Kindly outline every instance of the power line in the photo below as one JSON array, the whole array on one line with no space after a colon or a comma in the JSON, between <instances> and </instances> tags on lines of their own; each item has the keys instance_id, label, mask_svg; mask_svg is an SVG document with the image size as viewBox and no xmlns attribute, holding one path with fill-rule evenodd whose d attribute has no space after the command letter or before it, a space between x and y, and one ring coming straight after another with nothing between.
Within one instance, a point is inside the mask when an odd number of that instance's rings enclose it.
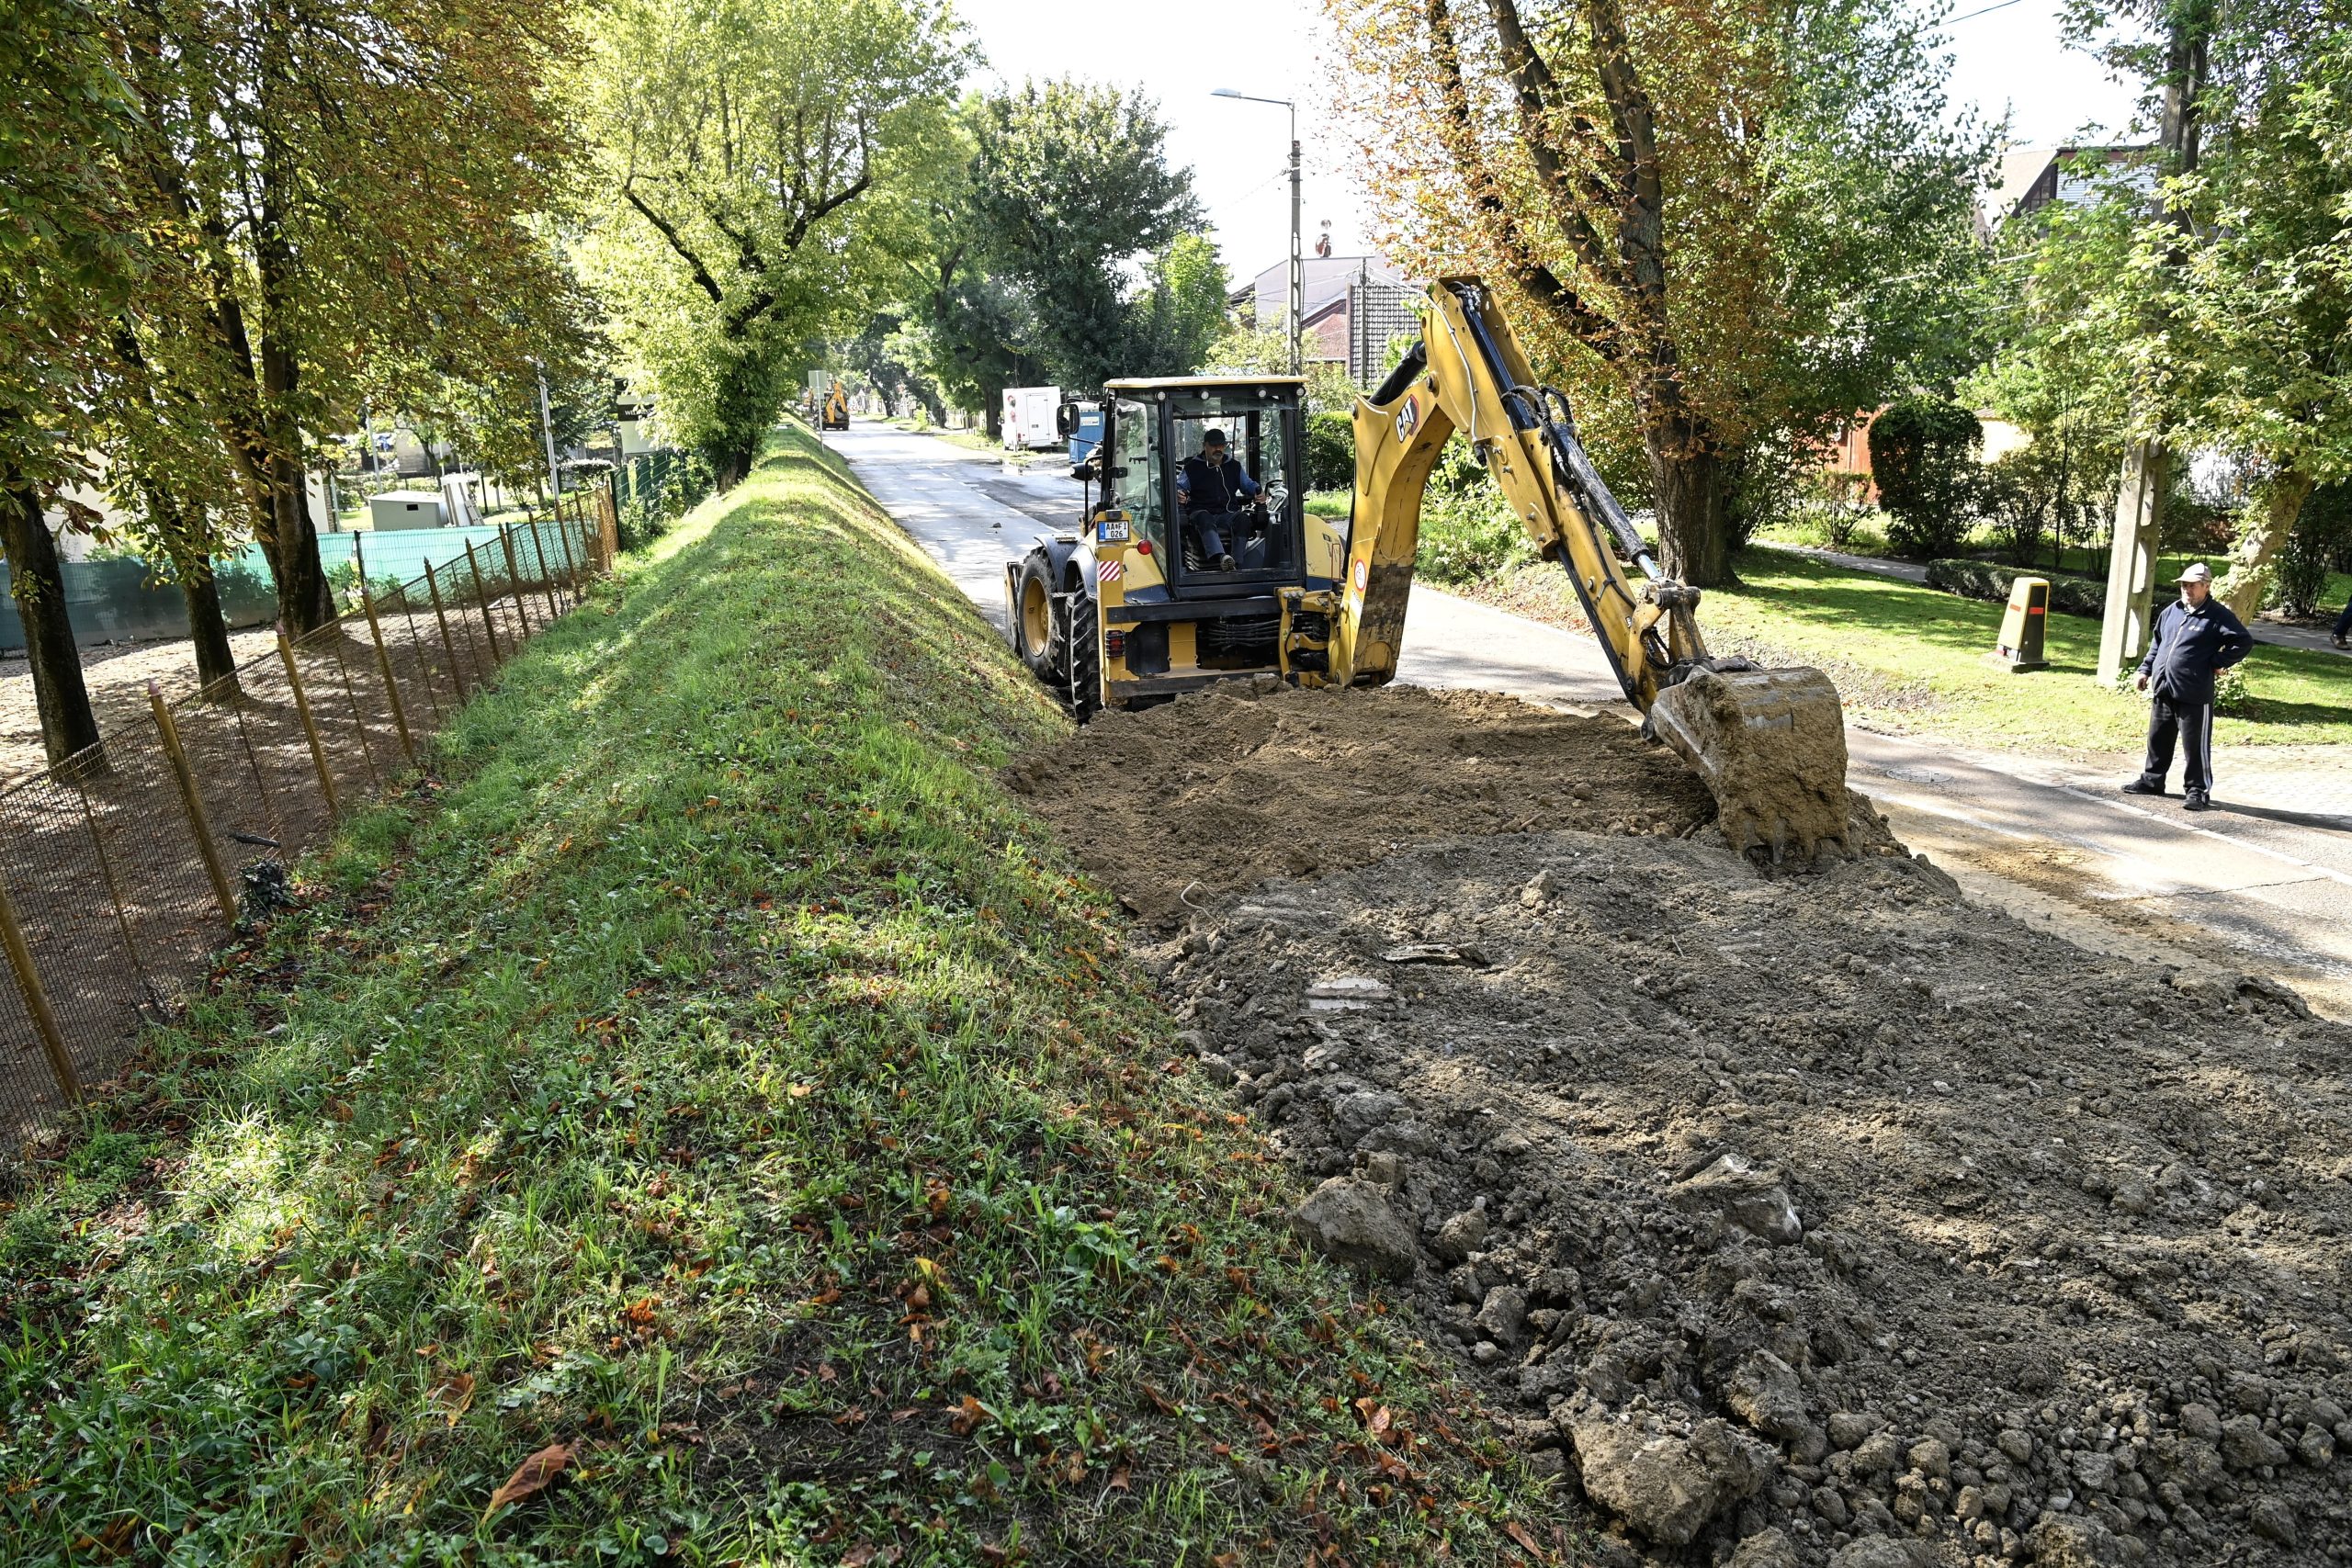
<instances>
[{"instance_id":1,"label":"power line","mask_svg":"<svg viewBox=\"0 0 2352 1568\"><path fill-rule=\"evenodd\" d=\"M1948 27L2010 7L2020 3L2022 0L1997 0L1997 3L1962 15L1946 19L1943 25Z\"/></svg>"}]
</instances>

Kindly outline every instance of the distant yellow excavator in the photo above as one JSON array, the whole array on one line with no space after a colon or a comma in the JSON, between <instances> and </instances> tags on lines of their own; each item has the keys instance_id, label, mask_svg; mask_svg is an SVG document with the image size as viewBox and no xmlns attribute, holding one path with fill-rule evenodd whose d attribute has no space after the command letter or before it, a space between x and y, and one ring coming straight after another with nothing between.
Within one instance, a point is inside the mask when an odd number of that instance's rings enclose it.
<instances>
[{"instance_id":1,"label":"distant yellow excavator","mask_svg":"<svg viewBox=\"0 0 2352 1568\"><path fill-rule=\"evenodd\" d=\"M1015 646L1038 676L1065 690L1081 720L1105 706L1137 706L1231 677L1271 671L1303 686L1384 684L1395 676L1414 571L1424 485L1447 438L1460 432L1485 463L1544 558L1562 564L1626 698L1645 717L1645 729L1688 759L1715 795L1724 836L1736 847L1804 857L1847 842L1846 749L1839 696L1821 671L1709 657L1694 618L1701 592L1665 575L1578 442L1565 396L1542 385L1478 279L1457 276L1431 289L1420 342L1354 412L1356 474L1351 515L1343 521L1304 511L1302 380L1293 377L1131 379L1107 384L1098 455L1073 471L1101 489L1074 531L1045 537L1006 568L1009 623Z\"/></svg>"}]
</instances>

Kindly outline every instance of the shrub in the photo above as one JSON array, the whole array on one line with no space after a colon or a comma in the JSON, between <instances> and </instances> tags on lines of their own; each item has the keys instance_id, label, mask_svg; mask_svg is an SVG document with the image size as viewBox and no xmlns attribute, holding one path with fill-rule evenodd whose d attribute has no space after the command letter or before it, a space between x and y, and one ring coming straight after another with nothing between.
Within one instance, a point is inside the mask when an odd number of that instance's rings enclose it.
<instances>
[{"instance_id":1,"label":"shrub","mask_svg":"<svg viewBox=\"0 0 2352 1568\"><path fill-rule=\"evenodd\" d=\"M1438 582L1466 583L1487 578L1535 558L1532 546L1511 509L1464 441L1451 440L1431 472L1425 493L1417 558L1419 571Z\"/></svg>"},{"instance_id":2,"label":"shrub","mask_svg":"<svg viewBox=\"0 0 2352 1568\"><path fill-rule=\"evenodd\" d=\"M1977 455L1983 445L1982 426L1973 412L1962 405L1928 398L1910 398L1893 404L1871 424L1868 444L1883 507L1892 515L1888 540L1898 554L1917 558L1949 556L1965 537L1975 517Z\"/></svg>"},{"instance_id":3,"label":"shrub","mask_svg":"<svg viewBox=\"0 0 2352 1568\"><path fill-rule=\"evenodd\" d=\"M1799 513L1817 525L1827 548L1843 551L1852 544L1857 528L1871 513L1871 475L1857 471L1826 468L1816 470L1807 481L1805 497Z\"/></svg>"},{"instance_id":4,"label":"shrub","mask_svg":"<svg viewBox=\"0 0 2352 1568\"><path fill-rule=\"evenodd\" d=\"M2069 574L2020 570L1991 562L1967 558L1945 558L1928 562L1927 581L1931 586L1965 597L2006 604L2016 578L2022 576L2043 576L2051 584L2049 605L2051 611L2098 618L2104 613L2105 584L2098 580Z\"/></svg>"},{"instance_id":5,"label":"shrub","mask_svg":"<svg viewBox=\"0 0 2352 1568\"><path fill-rule=\"evenodd\" d=\"M1349 415L1334 412L1310 414L1306 423L1305 467L1306 488L1311 491L1352 490L1355 474L1352 421Z\"/></svg>"},{"instance_id":6,"label":"shrub","mask_svg":"<svg viewBox=\"0 0 2352 1568\"><path fill-rule=\"evenodd\" d=\"M2342 563L2352 563L2352 484L2338 484L2315 489L2305 503L2291 534L2278 550L2271 588L2273 603L2292 616L2308 616L2321 609L2329 574Z\"/></svg>"}]
</instances>

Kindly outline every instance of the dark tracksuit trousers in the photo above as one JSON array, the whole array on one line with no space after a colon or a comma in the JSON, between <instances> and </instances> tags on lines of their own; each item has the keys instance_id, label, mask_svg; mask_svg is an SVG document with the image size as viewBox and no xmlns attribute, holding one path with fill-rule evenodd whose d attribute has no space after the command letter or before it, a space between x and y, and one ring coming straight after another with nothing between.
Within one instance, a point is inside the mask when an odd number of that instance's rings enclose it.
<instances>
[{"instance_id":1,"label":"dark tracksuit trousers","mask_svg":"<svg viewBox=\"0 0 2352 1568\"><path fill-rule=\"evenodd\" d=\"M2214 708L2211 697L2201 701L2184 701L2157 694L2153 699L2143 775L2150 782L2161 784L2169 773L2177 742L2184 754L2183 788L2188 794L2209 793L2211 787L2211 744Z\"/></svg>"},{"instance_id":2,"label":"dark tracksuit trousers","mask_svg":"<svg viewBox=\"0 0 2352 1568\"><path fill-rule=\"evenodd\" d=\"M2352 599L2348 599L2342 612L2334 624L2332 630L2333 636L2339 637L2352 636Z\"/></svg>"}]
</instances>

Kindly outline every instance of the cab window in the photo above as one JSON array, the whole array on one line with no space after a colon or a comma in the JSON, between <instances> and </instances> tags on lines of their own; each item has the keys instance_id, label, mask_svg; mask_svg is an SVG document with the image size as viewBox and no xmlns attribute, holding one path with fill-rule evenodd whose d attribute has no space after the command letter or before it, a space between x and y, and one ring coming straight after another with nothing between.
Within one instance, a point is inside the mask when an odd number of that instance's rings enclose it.
<instances>
[{"instance_id":1,"label":"cab window","mask_svg":"<svg viewBox=\"0 0 2352 1568\"><path fill-rule=\"evenodd\" d=\"M1106 497L1130 512L1135 539L1151 542L1155 549L1166 549L1163 472L1158 443L1151 438L1159 415L1158 407L1123 399L1116 403L1115 430L1111 472L1106 475Z\"/></svg>"},{"instance_id":2,"label":"cab window","mask_svg":"<svg viewBox=\"0 0 2352 1568\"><path fill-rule=\"evenodd\" d=\"M1231 559L1231 576L1296 574L1299 557L1302 500L1295 485L1296 410L1255 395L1181 398L1171 408L1171 455L1182 523L1182 558L1186 577L1214 579L1227 574L1219 562ZM1222 441L1226 462L1210 462L1211 442Z\"/></svg>"}]
</instances>

